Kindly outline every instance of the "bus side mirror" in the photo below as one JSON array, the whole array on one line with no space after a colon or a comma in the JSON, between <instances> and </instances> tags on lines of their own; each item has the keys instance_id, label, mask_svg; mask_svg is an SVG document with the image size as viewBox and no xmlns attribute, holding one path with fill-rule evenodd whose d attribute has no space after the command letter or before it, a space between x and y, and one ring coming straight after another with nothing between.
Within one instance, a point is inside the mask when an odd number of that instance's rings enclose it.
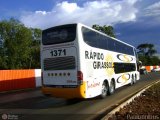
<instances>
[{"instance_id":1,"label":"bus side mirror","mask_svg":"<svg viewBox=\"0 0 160 120\"><path fill-rule=\"evenodd\" d=\"M141 69L142 65L142 62L140 61L138 61L138 65Z\"/></svg>"}]
</instances>

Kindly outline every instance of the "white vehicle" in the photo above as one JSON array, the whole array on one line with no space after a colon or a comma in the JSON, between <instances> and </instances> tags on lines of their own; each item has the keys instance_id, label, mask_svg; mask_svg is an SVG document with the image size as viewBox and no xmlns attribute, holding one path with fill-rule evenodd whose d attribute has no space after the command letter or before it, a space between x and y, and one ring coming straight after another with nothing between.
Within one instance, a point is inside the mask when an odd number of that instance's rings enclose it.
<instances>
[{"instance_id":1,"label":"white vehicle","mask_svg":"<svg viewBox=\"0 0 160 120\"><path fill-rule=\"evenodd\" d=\"M155 68L150 71L154 72L159 72L160 70L160 68Z\"/></svg>"},{"instance_id":2,"label":"white vehicle","mask_svg":"<svg viewBox=\"0 0 160 120\"><path fill-rule=\"evenodd\" d=\"M79 24L70 24L58 26L47 29L42 31L41 54L42 81L43 86L42 91L44 94L49 95L56 97L69 98L92 98L100 95L103 98L109 95L114 93L114 90L127 84L132 84L139 80L140 76L138 63L137 58L136 49L132 46L126 43L111 37L107 36L107 35L82 24L78 23Z\"/></svg>"}]
</instances>

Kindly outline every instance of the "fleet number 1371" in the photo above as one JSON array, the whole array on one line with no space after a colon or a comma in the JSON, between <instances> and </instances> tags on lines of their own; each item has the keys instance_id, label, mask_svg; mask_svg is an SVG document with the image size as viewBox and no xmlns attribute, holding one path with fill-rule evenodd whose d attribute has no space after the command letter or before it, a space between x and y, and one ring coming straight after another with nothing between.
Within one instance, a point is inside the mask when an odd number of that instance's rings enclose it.
<instances>
[{"instance_id":1,"label":"fleet number 1371","mask_svg":"<svg viewBox=\"0 0 160 120\"><path fill-rule=\"evenodd\" d=\"M50 56L65 56L66 54L66 49L60 49L56 50L51 50L50 54L52 55Z\"/></svg>"}]
</instances>

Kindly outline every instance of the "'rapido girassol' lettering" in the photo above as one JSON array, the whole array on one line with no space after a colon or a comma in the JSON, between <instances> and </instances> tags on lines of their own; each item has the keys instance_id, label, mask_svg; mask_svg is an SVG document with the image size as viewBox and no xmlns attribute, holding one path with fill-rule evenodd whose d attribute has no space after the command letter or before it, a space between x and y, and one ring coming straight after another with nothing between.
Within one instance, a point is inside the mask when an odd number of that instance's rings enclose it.
<instances>
[{"instance_id":1,"label":"'rapido girassol' lettering","mask_svg":"<svg viewBox=\"0 0 160 120\"><path fill-rule=\"evenodd\" d=\"M113 63L111 62L98 61L99 60L104 60L104 54L103 53L95 52L89 51L91 52L85 51L85 59L87 59L98 60L96 61L93 61L93 68L96 69L104 69L113 68Z\"/></svg>"}]
</instances>

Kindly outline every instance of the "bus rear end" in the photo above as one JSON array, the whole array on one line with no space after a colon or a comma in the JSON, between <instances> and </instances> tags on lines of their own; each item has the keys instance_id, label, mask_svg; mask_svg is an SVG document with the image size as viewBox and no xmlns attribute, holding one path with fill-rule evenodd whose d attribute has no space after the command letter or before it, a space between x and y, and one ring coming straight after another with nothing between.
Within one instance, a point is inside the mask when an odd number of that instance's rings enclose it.
<instances>
[{"instance_id":1,"label":"bus rear end","mask_svg":"<svg viewBox=\"0 0 160 120\"><path fill-rule=\"evenodd\" d=\"M77 33L77 24L67 24L69 25L65 25L53 27L45 30L44 29L42 33L41 52L41 59L42 79L42 92L46 95L50 95L54 97L69 98L85 98L85 86L83 83L83 75L81 71L80 72L79 61L79 52Z\"/></svg>"}]
</instances>

